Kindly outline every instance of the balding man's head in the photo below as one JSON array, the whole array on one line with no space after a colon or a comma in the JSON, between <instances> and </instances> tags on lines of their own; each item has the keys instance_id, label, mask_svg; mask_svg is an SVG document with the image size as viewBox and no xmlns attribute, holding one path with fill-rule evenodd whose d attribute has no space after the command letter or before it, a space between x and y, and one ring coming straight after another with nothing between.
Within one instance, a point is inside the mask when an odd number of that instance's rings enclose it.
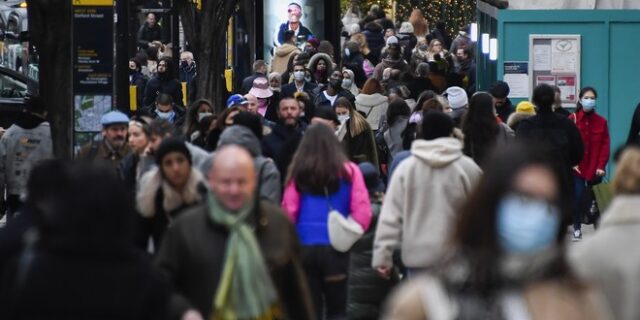
<instances>
[{"instance_id":1,"label":"balding man's head","mask_svg":"<svg viewBox=\"0 0 640 320\"><path fill-rule=\"evenodd\" d=\"M256 176L253 159L247 150L238 146L232 145L222 147L217 151L210 171L208 176L208 180L210 188L222 206L231 211L238 211L251 201L255 192L256 186Z\"/></svg>"}]
</instances>

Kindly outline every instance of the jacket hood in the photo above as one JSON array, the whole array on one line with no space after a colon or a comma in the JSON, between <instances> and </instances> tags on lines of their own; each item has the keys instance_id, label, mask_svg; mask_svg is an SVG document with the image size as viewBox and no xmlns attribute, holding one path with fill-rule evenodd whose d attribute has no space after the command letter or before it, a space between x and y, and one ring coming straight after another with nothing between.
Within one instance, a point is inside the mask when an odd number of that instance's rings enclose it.
<instances>
[{"instance_id":1,"label":"jacket hood","mask_svg":"<svg viewBox=\"0 0 640 320\"><path fill-rule=\"evenodd\" d=\"M286 57L287 56L293 52L297 50L299 51L298 47L295 46L288 43L285 44L277 48L276 53L275 51L276 56L282 57Z\"/></svg>"},{"instance_id":2,"label":"jacket hood","mask_svg":"<svg viewBox=\"0 0 640 320\"><path fill-rule=\"evenodd\" d=\"M462 145L460 141L454 138L447 137L445 138L440 138L433 140L417 140L413 142L411 149L411 154L422 161L433 167L444 167L462 157Z\"/></svg>"},{"instance_id":3,"label":"jacket hood","mask_svg":"<svg viewBox=\"0 0 640 320\"><path fill-rule=\"evenodd\" d=\"M159 210L156 206L156 194L161 188L164 196L162 204L163 209L167 214L179 208L184 205L190 205L199 202L203 200L203 195L200 191L201 186L207 185L204 176L197 170L193 167L184 190L180 193L170 186L168 182L163 178L159 168L155 167L141 177L138 192L136 196L137 204L139 213L144 217L149 218L153 217Z\"/></svg>"},{"instance_id":4,"label":"jacket hood","mask_svg":"<svg viewBox=\"0 0 640 320\"><path fill-rule=\"evenodd\" d=\"M319 60L322 59L326 61L327 63L327 77L329 77L333 71L333 61L329 55L324 53L318 53L314 54L310 59L307 68L310 72L315 72L316 70L316 66Z\"/></svg>"},{"instance_id":5,"label":"jacket hood","mask_svg":"<svg viewBox=\"0 0 640 320\"><path fill-rule=\"evenodd\" d=\"M357 95L355 100L356 104L363 106L370 107L371 107L382 104L389 101L387 97L382 95L382 94L377 93L370 95L360 93L362 94Z\"/></svg>"},{"instance_id":6,"label":"jacket hood","mask_svg":"<svg viewBox=\"0 0 640 320\"><path fill-rule=\"evenodd\" d=\"M507 121L507 125L512 128L516 125L523 120L531 117L535 115L533 114L521 112L514 112L508 117Z\"/></svg>"},{"instance_id":7,"label":"jacket hood","mask_svg":"<svg viewBox=\"0 0 640 320\"><path fill-rule=\"evenodd\" d=\"M604 228L619 225L640 224L640 213L637 209L640 205L640 196L634 195L618 195L611 202L605 213L603 215L601 222L601 227Z\"/></svg>"},{"instance_id":8,"label":"jacket hood","mask_svg":"<svg viewBox=\"0 0 640 320\"><path fill-rule=\"evenodd\" d=\"M247 128L239 125L235 125L225 129L219 138L218 147L229 145L238 145L242 147L247 149L254 158L262 154L260 143L254 134Z\"/></svg>"}]
</instances>

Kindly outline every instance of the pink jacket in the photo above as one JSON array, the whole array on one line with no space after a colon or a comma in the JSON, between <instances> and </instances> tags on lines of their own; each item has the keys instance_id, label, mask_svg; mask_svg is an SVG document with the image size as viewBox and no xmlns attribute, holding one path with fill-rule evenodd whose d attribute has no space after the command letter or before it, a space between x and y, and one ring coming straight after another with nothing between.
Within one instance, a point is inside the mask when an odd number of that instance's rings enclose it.
<instances>
[{"instance_id":1,"label":"pink jacket","mask_svg":"<svg viewBox=\"0 0 640 320\"><path fill-rule=\"evenodd\" d=\"M345 165L348 172L351 173L350 177L352 186L351 193L350 215L356 222L360 224L366 232L371 224L372 216L372 210L368 190L366 186L361 172L358 166L352 162L347 162ZM282 203L282 207L285 213L291 220L295 224L299 215L299 211L301 195L298 191L294 182L290 181L285 188Z\"/></svg>"}]
</instances>

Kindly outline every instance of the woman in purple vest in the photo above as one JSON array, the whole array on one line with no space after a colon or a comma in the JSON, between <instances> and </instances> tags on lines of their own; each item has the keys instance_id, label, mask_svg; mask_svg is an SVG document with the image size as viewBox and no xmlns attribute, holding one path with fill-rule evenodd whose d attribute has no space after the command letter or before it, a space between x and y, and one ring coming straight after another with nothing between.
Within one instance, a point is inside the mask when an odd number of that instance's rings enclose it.
<instances>
[{"instance_id":1,"label":"woman in purple vest","mask_svg":"<svg viewBox=\"0 0 640 320\"><path fill-rule=\"evenodd\" d=\"M319 124L308 128L291 164L282 203L283 209L295 225L303 247L302 254L303 264L315 307L318 319L337 319L346 317L347 279L349 258L348 253L337 252L332 246L329 239L327 223L330 209L336 210L345 216L349 215L367 231L371 221L371 208L367 189L361 171L357 165L349 161L334 132L325 125Z\"/></svg>"}]
</instances>

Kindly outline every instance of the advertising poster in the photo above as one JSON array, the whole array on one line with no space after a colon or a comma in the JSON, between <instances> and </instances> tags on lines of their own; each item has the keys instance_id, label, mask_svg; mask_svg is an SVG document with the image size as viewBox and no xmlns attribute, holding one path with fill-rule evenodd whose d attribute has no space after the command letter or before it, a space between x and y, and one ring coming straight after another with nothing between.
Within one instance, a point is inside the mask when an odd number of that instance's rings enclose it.
<instances>
[{"instance_id":1,"label":"advertising poster","mask_svg":"<svg viewBox=\"0 0 640 320\"><path fill-rule=\"evenodd\" d=\"M509 98L529 98L529 85L528 62L504 62L504 81L508 84L510 89Z\"/></svg>"},{"instance_id":2,"label":"advertising poster","mask_svg":"<svg viewBox=\"0 0 640 320\"><path fill-rule=\"evenodd\" d=\"M573 103L577 102L576 83L576 76L557 76L557 85L560 89L562 102L568 102Z\"/></svg>"},{"instance_id":3,"label":"advertising poster","mask_svg":"<svg viewBox=\"0 0 640 320\"><path fill-rule=\"evenodd\" d=\"M536 77L536 81L537 85L544 84L555 86L556 84L556 77L552 75L540 75Z\"/></svg>"},{"instance_id":4,"label":"advertising poster","mask_svg":"<svg viewBox=\"0 0 640 320\"><path fill-rule=\"evenodd\" d=\"M324 1L302 0L265 0L264 2L264 58L267 63L270 63L276 48L282 44L285 30L293 30L296 35L296 45L303 50L304 44L309 38L324 39L324 27L325 23L324 18Z\"/></svg>"}]
</instances>

